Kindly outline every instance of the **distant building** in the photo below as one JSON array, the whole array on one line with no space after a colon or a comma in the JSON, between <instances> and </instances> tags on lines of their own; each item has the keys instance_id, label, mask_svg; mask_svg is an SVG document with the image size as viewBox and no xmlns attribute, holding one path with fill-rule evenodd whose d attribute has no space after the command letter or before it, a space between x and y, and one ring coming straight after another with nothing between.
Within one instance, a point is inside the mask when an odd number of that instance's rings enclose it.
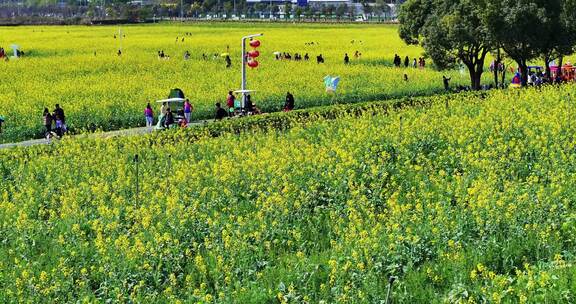
<instances>
[{"instance_id":1,"label":"distant building","mask_svg":"<svg viewBox=\"0 0 576 304\"><path fill-rule=\"evenodd\" d=\"M248 5L262 4L269 5L277 5L281 7L281 11L284 12L284 6L289 3L294 7L310 7L320 9L318 8L329 6L337 7L345 4L349 8L353 8L354 13L360 15L365 14L364 10L364 6L357 0L246 0ZM394 4L386 4L389 8L388 12L385 14L387 18L392 19L396 19L397 9L398 4ZM377 4L373 3L370 3L367 5L373 7ZM397 1L397 3L401 3L404 1Z\"/></svg>"}]
</instances>

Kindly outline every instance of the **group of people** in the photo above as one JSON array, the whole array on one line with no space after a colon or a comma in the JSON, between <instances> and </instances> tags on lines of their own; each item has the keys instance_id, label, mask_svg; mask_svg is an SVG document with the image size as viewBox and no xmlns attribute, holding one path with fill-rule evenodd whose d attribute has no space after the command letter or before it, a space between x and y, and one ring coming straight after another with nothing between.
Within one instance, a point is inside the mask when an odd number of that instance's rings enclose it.
<instances>
[{"instance_id":1,"label":"group of people","mask_svg":"<svg viewBox=\"0 0 576 304\"><path fill-rule=\"evenodd\" d=\"M193 106L188 99L185 100L181 113L175 113L170 107L167 102L162 103L160 110L160 115L158 121L158 126L165 128L170 128L177 123L182 127L186 127L191 120L191 115L193 111ZM147 127L152 127L154 123L154 112L150 103L148 103L144 111L145 118ZM184 116L177 121L176 120L176 115Z\"/></svg>"},{"instance_id":2,"label":"group of people","mask_svg":"<svg viewBox=\"0 0 576 304\"><path fill-rule=\"evenodd\" d=\"M9 60L9 56L5 49L2 47L0 47L0 60L10 61ZM16 53L17 57L22 57L25 55L24 51L18 50L16 50Z\"/></svg>"},{"instance_id":3,"label":"group of people","mask_svg":"<svg viewBox=\"0 0 576 304\"><path fill-rule=\"evenodd\" d=\"M216 103L216 114L215 119L220 120L227 116L231 117L244 114L249 115L261 114L261 111L252 100L251 94L247 94L244 101L244 108L242 108L240 103L232 91L229 91L226 100L226 106L228 107L228 111L224 110L227 114L223 116L222 108L220 103Z\"/></svg>"},{"instance_id":4,"label":"group of people","mask_svg":"<svg viewBox=\"0 0 576 304\"><path fill-rule=\"evenodd\" d=\"M301 54L297 53L296 52L293 58L292 55L289 53L283 52L281 53L275 53L275 59L278 60L290 60L294 59L295 61L299 61L303 60L305 61L309 61L309 56L307 52L303 57Z\"/></svg>"},{"instance_id":5,"label":"group of people","mask_svg":"<svg viewBox=\"0 0 576 304\"><path fill-rule=\"evenodd\" d=\"M158 59L161 59L166 60L170 59L170 56L164 53L164 50L160 50L162 51L158 51Z\"/></svg>"},{"instance_id":6,"label":"group of people","mask_svg":"<svg viewBox=\"0 0 576 304\"><path fill-rule=\"evenodd\" d=\"M349 58L348 53L345 53L344 60L344 64L349 64L350 62L350 56ZM356 60L360 59L361 55L362 54L358 51L355 51L354 56L354 57Z\"/></svg>"},{"instance_id":7,"label":"group of people","mask_svg":"<svg viewBox=\"0 0 576 304\"><path fill-rule=\"evenodd\" d=\"M395 67L401 67L402 65L403 64L405 68L406 68L410 67L410 58L407 56L405 57L403 63L402 61L401 57L399 55L395 54L394 58L393 63ZM412 63L411 67L413 68L425 68L426 66L426 62L425 58L419 56L418 61L415 57L412 61Z\"/></svg>"},{"instance_id":8,"label":"group of people","mask_svg":"<svg viewBox=\"0 0 576 304\"><path fill-rule=\"evenodd\" d=\"M43 123L45 127L45 136L50 139L53 135L57 135L59 137L63 136L67 131L66 119L64 111L59 104L55 104L55 109L51 112L46 108L44 109L43 116Z\"/></svg>"},{"instance_id":9,"label":"group of people","mask_svg":"<svg viewBox=\"0 0 576 304\"><path fill-rule=\"evenodd\" d=\"M569 78L564 73L562 77L558 72L556 75L552 75L552 77L548 77L545 73L541 71L536 71L538 72L531 72L528 74L527 85L532 86L539 86L549 84L561 84L567 82Z\"/></svg>"},{"instance_id":10,"label":"group of people","mask_svg":"<svg viewBox=\"0 0 576 304\"><path fill-rule=\"evenodd\" d=\"M228 112L223 108L220 102L215 103L216 108L215 119L217 120L221 120L227 117L232 117L243 114L250 115L255 115L263 113L256 105L252 100L250 93L246 95L243 109L242 110L241 105L232 91L229 91L226 100L226 105L228 108ZM289 92L287 92L283 109L284 112L292 111L295 107L295 99L293 95Z\"/></svg>"}]
</instances>

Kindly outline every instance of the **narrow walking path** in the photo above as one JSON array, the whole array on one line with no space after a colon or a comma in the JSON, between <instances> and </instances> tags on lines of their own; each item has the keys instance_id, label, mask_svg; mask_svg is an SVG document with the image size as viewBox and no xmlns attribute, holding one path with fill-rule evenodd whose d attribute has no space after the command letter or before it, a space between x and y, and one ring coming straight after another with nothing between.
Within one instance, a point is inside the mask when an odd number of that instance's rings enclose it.
<instances>
[{"instance_id":1,"label":"narrow walking path","mask_svg":"<svg viewBox=\"0 0 576 304\"><path fill-rule=\"evenodd\" d=\"M137 128L134 128L117 130L113 131L96 133L88 133L68 136L68 137L79 138L106 138L122 136L130 136L141 135L151 133L155 131L161 131L154 128L156 127L141 127ZM48 139L44 138L42 139L36 139L13 143L0 144L0 149L5 149L17 147L25 147L37 145L44 145L59 142L59 139ZM209 122L213 122L213 120L203 120L199 121L195 121L188 124L189 129L191 127L202 126L208 124Z\"/></svg>"}]
</instances>

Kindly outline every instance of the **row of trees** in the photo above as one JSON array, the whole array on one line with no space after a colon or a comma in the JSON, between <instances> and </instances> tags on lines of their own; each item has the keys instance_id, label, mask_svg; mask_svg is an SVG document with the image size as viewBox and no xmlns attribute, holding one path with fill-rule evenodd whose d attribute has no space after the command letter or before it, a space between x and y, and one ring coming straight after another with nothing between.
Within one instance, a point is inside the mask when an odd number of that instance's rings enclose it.
<instances>
[{"instance_id":1,"label":"row of trees","mask_svg":"<svg viewBox=\"0 0 576 304\"><path fill-rule=\"evenodd\" d=\"M291 15L308 18L314 18L320 15L331 16L338 18L353 18L357 13L372 14L379 16L390 16L390 7L386 5L396 0L358 0L359 5L349 5L343 4L311 5L304 7L293 5L289 2L282 4L267 2L249 4L244 0L183 0L92 0L0 0L0 15L39 15L43 16L62 15L63 8L68 12L73 12L75 17L99 18L143 18L180 17L180 13L184 13L184 17L196 17L207 14L215 14L228 16L237 15L253 16L261 13L278 15L282 12L287 19Z\"/></svg>"},{"instance_id":2,"label":"row of trees","mask_svg":"<svg viewBox=\"0 0 576 304\"><path fill-rule=\"evenodd\" d=\"M481 85L481 78L488 54L492 53L498 65L505 54L516 63L521 70L523 86L528 82L528 63L539 58L545 62L546 73L550 78L550 63L557 59L560 66L564 57L573 53L576 46L576 0L409 0L401 6L399 16L401 38L409 44L421 43L426 53L440 69L452 68L457 62L461 62L468 68L472 89L479 89ZM495 68L495 82L498 87L498 72Z\"/></svg>"}]
</instances>

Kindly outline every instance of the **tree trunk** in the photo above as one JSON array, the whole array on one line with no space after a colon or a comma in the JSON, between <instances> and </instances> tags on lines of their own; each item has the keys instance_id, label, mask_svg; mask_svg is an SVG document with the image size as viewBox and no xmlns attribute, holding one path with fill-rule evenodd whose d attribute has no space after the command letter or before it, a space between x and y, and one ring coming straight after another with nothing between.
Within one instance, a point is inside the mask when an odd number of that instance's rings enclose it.
<instances>
[{"instance_id":1,"label":"tree trunk","mask_svg":"<svg viewBox=\"0 0 576 304\"><path fill-rule=\"evenodd\" d=\"M559 57L558 70L558 74L561 78L562 74L563 58L565 57L561 56Z\"/></svg>"},{"instance_id":2,"label":"tree trunk","mask_svg":"<svg viewBox=\"0 0 576 304\"><path fill-rule=\"evenodd\" d=\"M494 77L495 87L498 88L499 86L498 76L499 70L499 66L501 62L500 48L498 48L497 53L497 55L494 66ZM504 80L505 79L502 79L502 83Z\"/></svg>"},{"instance_id":3,"label":"tree trunk","mask_svg":"<svg viewBox=\"0 0 576 304\"><path fill-rule=\"evenodd\" d=\"M547 55L546 55L544 59L545 67L545 74L548 79L551 79L551 73L550 64L552 60L551 56Z\"/></svg>"},{"instance_id":4,"label":"tree trunk","mask_svg":"<svg viewBox=\"0 0 576 304\"><path fill-rule=\"evenodd\" d=\"M482 72L483 72L482 68L478 68L477 65L471 64L466 64L468 68L470 77L471 87L472 90L480 90L481 88L481 80Z\"/></svg>"},{"instance_id":5,"label":"tree trunk","mask_svg":"<svg viewBox=\"0 0 576 304\"><path fill-rule=\"evenodd\" d=\"M528 73L526 60L522 59L523 60L517 60L518 65L520 69L521 75L521 83L522 87L523 87L527 86L528 78Z\"/></svg>"},{"instance_id":6,"label":"tree trunk","mask_svg":"<svg viewBox=\"0 0 576 304\"><path fill-rule=\"evenodd\" d=\"M502 86L503 90L505 88L506 74L507 67L504 63L502 66L502 78L501 76L502 82Z\"/></svg>"}]
</instances>

